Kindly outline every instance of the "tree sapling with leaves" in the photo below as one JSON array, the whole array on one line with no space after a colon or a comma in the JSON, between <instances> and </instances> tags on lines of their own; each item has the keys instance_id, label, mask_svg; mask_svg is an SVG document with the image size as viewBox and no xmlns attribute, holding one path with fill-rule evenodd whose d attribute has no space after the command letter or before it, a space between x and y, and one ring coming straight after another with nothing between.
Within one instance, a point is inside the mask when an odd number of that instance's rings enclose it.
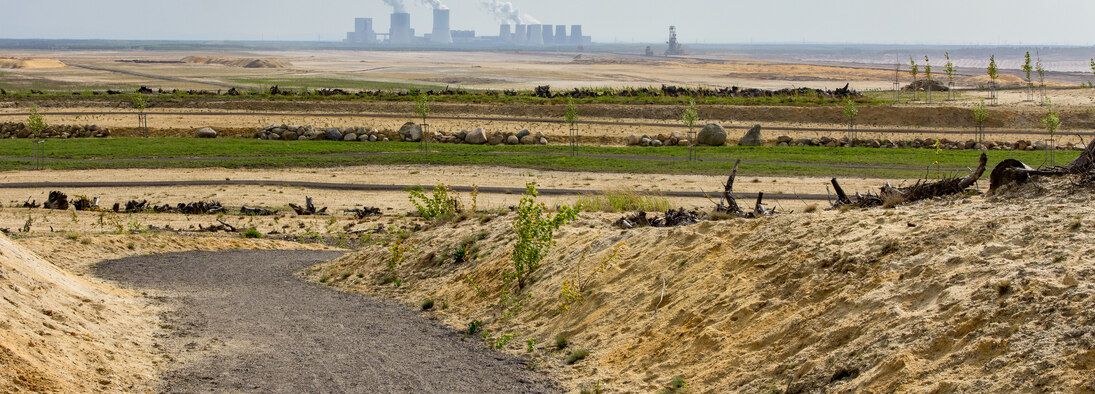
<instances>
[{"instance_id":1,"label":"tree sapling with leaves","mask_svg":"<svg viewBox=\"0 0 1095 394\"><path fill-rule=\"evenodd\" d=\"M142 93L139 92L131 96L131 103L138 113L138 130L143 136L147 137L147 129L144 111L147 107L147 101Z\"/></svg>"},{"instance_id":2,"label":"tree sapling with leaves","mask_svg":"<svg viewBox=\"0 0 1095 394\"><path fill-rule=\"evenodd\" d=\"M932 84L933 81L932 78L931 67L929 57L925 55L924 57L925 63L925 67L924 67L927 84L927 101L930 105L931 102Z\"/></svg>"},{"instance_id":3,"label":"tree sapling with leaves","mask_svg":"<svg viewBox=\"0 0 1095 394\"><path fill-rule=\"evenodd\" d=\"M572 99L568 99L564 120L569 127L571 136L571 154L577 154L578 136L578 129L576 125L578 118L578 114L577 109Z\"/></svg>"},{"instance_id":4,"label":"tree sapling with leaves","mask_svg":"<svg viewBox=\"0 0 1095 394\"><path fill-rule=\"evenodd\" d=\"M1033 84L1031 78L1031 73L1033 70L1031 57L1029 51L1026 51L1024 59L1024 63L1021 69L1023 70L1027 84L1028 101L1033 101Z\"/></svg>"},{"instance_id":5,"label":"tree sapling with leaves","mask_svg":"<svg viewBox=\"0 0 1095 394\"><path fill-rule=\"evenodd\" d=\"M1049 138L1046 142L1047 158L1050 166L1055 166L1055 155L1049 152L1055 150L1055 134L1061 123L1060 117L1053 109L1051 101L1047 99L1047 114L1041 119L1045 130L1047 131Z\"/></svg>"},{"instance_id":6,"label":"tree sapling with leaves","mask_svg":"<svg viewBox=\"0 0 1095 394\"><path fill-rule=\"evenodd\" d=\"M949 56L949 52L945 52L944 56L947 62L944 66L944 71L948 79L948 100L953 100L954 81L954 77L956 72L954 65Z\"/></svg>"},{"instance_id":7,"label":"tree sapling with leaves","mask_svg":"<svg viewBox=\"0 0 1095 394\"><path fill-rule=\"evenodd\" d=\"M1035 67L1039 80L1039 88L1041 92L1041 101L1044 106L1046 101L1045 86L1045 75L1046 71L1041 60L1039 56L1036 62Z\"/></svg>"},{"instance_id":8,"label":"tree sapling with leaves","mask_svg":"<svg viewBox=\"0 0 1095 394\"><path fill-rule=\"evenodd\" d=\"M847 99L843 109L843 113L846 118L848 122L849 132L849 138L854 139L858 137L855 134L855 120L859 113L859 109L857 107L855 102L851 99Z\"/></svg>"},{"instance_id":9,"label":"tree sapling with leaves","mask_svg":"<svg viewBox=\"0 0 1095 394\"><path fill-rule=\"evenodd\" d=\"M916 86L917 79L919 72L919 66L915 61L910 55L910 73L912 80L912 84L910 85L913 89L914 95L914 101L919 99L918 92Z\"/></svg>"},{"instance_id":10,"label":"tree sapling with leaves","mask_svg":"<svg viewBox=\"0 0 1095 394\"><path fill-rule=\"evenodd\" d=\"M974 119L977 124L977 136L979 144L982 141L984 133L984 123L988 117L988 113L985 107L984 99L980 103L977 107L974 107L973 111Z\"/></svg>"},{"instance_id":11,"label":"tree sapling with leaves","mask_svg":"<svg viewBox=\"0 0 1095 394\"><path fill-rule=\"evenodd\" d=\"M988 75L990 79L990 99L994 104L997 97L996 92L997 87L998 69L997 65L995 61L995 56L991 54L989 64L986 70Z\"/></svg>"}]
</instances>

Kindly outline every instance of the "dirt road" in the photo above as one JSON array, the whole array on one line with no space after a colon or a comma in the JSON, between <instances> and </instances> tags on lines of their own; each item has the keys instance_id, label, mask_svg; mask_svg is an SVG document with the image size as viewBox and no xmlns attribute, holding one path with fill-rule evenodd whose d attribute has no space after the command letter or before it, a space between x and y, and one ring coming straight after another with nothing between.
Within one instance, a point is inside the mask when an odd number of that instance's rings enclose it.
<instances>
[{"instance_id":1,"label":"dirt road","mask_svg":"<svg viewBox=\"0 0 1095 394\"><path fill-rule=\"evenodd\" d=\"M95 275L148 293L165 303L169 310L162 322L169 332L162 344L177 366L163 375L164 392L234 391L279 392L557 392L561 390L548 377L526 370L524 361L488 350L478 339L470 338L395 302L358 294L341 293L299 279L294 274L303 268L338 257L339 252L293 251L236 251L228 252L191 252L139 257L98 263Z\"/></svg>"}]
</instances>

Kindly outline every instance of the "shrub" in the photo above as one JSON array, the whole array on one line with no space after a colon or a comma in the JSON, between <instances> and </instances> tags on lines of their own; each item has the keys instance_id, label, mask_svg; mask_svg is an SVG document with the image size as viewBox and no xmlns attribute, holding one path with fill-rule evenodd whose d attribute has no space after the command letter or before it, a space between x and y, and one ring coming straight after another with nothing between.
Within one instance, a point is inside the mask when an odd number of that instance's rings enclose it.
<instances>
[{"instance_id":1,"label":"shrub","mask_svg":"<svg viewBox=\"0 0 1095 394\"><path fill-rule=\"evenodd\" d=\"M258 239L262 238L263 235L257 229L253 228L249 228L245 230L244 230L241 235L243 238L254 239Z\"/></svg>"},{"instance_id":2,"label":"shrub","mask_svg":"<svg viewBox=\"0 0 1095 394\"><path fill-rule=\"evenodd\" d=\"M386 274L382 279L383 283L395 283L397 287L401 284L396 275L396 267L407 259L407 254L413 249L412 245L406 244L406 239L402 238L397 238L389 248L390 255Z\"/></svg>"},{"instance_id":3,"label":"shrub","mask_svg":"<svg viewBox=\"0 0 1095 394\"><path fill-rule=\"evenodd\" d=\"M560 350L566 348L568 344L568 338L565 334L559 333L554 339L554 343L556 348Z\"/></svg>"},{"instance_id":4,"label":"shrub","mask_svg":"<svg viewBox=\"0 0 1095 394\"><path fill-rule=\"evenodd\" d=\"M660 393L667 394L682 393L687 391L687 384L683 376L677 374L670 382Z\"/></svg>"},{"instance_id":5,"label":"shrub","mask_svg":"<svg viewBox=\"0 0 1095 394\"><path fill-rule=\"evenodd\" d=\"M589 356L589 351L585 349L579 349L570 352L565 358L566 364L571 365Z\"/></svg>"},{"instance_id":6,"label":"shrub","mask_svg":"<svg viewBox=\"0 0 1095 394\"><path fill-rule=\"evenodd\" d=\"M460 204L457 198L448 196L453 193L448 185L440 184L434 188L431 197L426 197L420 189L410 191L409 199L416 208L420 216L428 220L446 220L455 217L461 210Z\"/></svg>"},{"instance_id":7,"label":"shrub","mask_svg":"<svg viewBox=\"0 0 1095 394\"><path fill-rule=\"evenodd\" d=\"M429 310L433 308L435 303L433 299L432 298L428 298L424 300L423 300L421 304L421 309L424 311Z\"/></svg>"},{"instance_id":8,"label":"shrub","mask_svg":"<svg viewBox=\"0 0 1095 394\"><path fill-rule=\"evenodd\" d=\"M478 320L474 320L469 323L469 325L467 331L467 335L474 335L479 332L482 328L482 324L483 323Z\"/></svg>"},{"instance_id":9,"label":"shrub","mask_svg":"<svg viewBox=\"0 0 1095 394\"><path fill-rule=\"evenodd\" d=\"M808 205L804 208L804 212L807 213L812 213L818 210L818 204L813 204Z\"/></svg>"},{"instance_id":10,"label":"shrub","mask_svg":"<svg viewBox=\"0 0 1095 394\"><path fill-rule=\"evenodd\" d=\"M524 288L530 275L538 269L541 261L553 244L554 231L564 224L577 218L581 207L572 208L565 205L560 206L557 213L553 215L544 213L547 209L543 203L536 202L535 198L538 194L534 183L528 183L525 194L520 203L517 210L517 216L513 224L517 239L512 255L514 271L507 275L507 280L516 280L519 288Z\"/></svg>"}]
</instances>

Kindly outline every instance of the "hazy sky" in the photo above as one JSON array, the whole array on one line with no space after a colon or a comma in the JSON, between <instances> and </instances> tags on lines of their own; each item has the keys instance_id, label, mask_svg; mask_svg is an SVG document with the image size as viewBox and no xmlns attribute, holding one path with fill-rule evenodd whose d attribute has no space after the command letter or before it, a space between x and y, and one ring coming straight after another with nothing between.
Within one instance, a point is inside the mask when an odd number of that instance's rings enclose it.
<instances>
[{"instance_id":1,"label":"hazy sky","mask_svg":"<svg viewBox=\"0 0 1095 394\"><path fill-rule=\"evenodd\" d=\"M814 43L1091 45L1095 40L1095 0L831 0L748 0L511 0L515 7L547 24L583 24L585 33L598 42L664 42L668 25L677 25L683 42L690 43ZM387 31L391 9L381 0L7 0L0 0L0 38L146 39L215 40L341 40L353 26L353 17L373 17L377 31ZM477 31L479 35L497 35L497 21L475 0L443 0L452 10L452 28ZM403 0L412 16L412 24L420 35L430 30L432 15L420 0Z\"/></svg>"}]
</instances>

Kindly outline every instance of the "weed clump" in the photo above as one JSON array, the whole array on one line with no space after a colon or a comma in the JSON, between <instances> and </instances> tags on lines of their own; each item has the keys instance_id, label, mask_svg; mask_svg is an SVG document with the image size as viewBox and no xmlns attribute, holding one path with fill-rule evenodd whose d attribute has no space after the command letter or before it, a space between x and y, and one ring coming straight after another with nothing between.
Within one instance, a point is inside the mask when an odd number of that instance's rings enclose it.
<instances>
[{"instance_id":1,"label":"weed clump","mask_svg":"<svg viewBox=\"0 0 1095 394\"><path fill-rule=\"evenodd\" d=\"M677 374L670 382L660 393L665 394L671 394L682 393L687 392L687 384L683 376Z\"/></svg>"},{"instance_id":2,"label":"weed clump","mask_svg":"<svg viewBox=\"0 0 1095 394\"><path fill-rule=\"evenodd\" d=\"M577 204L587 210L616 213L637 211L654 212L664 212L672 208L666 196L638 192L632 189L618 189L616 190L606 190L600 195L584 195L579 197Z\"/></svg>"},{"instance_id":3,"label":"weed clump","mask_svg":"<svg viewBox=\"0 0 1095 394\"><path fill-rule=\"evenodd\" d=\"M242 238L251 239L258 239L262 238L262 234L257 229L253 228L249 228L245 230L241 233Z\"/></svg>"},{"instance_id":4,"label":"weed clump","mask_svg":"<svg viewBox=\"0 0 1095 394\"><path fill-rule=\"evenodd\" d=\"M560 350L561 350L567 347L568 343L568 337L564 334L558 334L554 339L554 343L556 348Z\"/></svg>"},{"instance_id":5,"label":"weed clump","mask_svg":"<svg viewBox=\"0 0 1095 394\"><path fill-rule=\"evenodd\" d=\"M428 298L424 300L423 300L420 305L423 311L427 311L433 309L435 302L432 298Z\"/></svg>"},{"instance_id":6,"label":"weed clump","mask_svg":"<svg viewBox=\"0 0 1095 394\"><path fill-rule=\"evenodd\" d=\"M589 351L584 349L579 349L570 352L567 356L565 360L567 365L571 365L576 363L584 359L589 356Z\"/></svg>"}]
</instances>

